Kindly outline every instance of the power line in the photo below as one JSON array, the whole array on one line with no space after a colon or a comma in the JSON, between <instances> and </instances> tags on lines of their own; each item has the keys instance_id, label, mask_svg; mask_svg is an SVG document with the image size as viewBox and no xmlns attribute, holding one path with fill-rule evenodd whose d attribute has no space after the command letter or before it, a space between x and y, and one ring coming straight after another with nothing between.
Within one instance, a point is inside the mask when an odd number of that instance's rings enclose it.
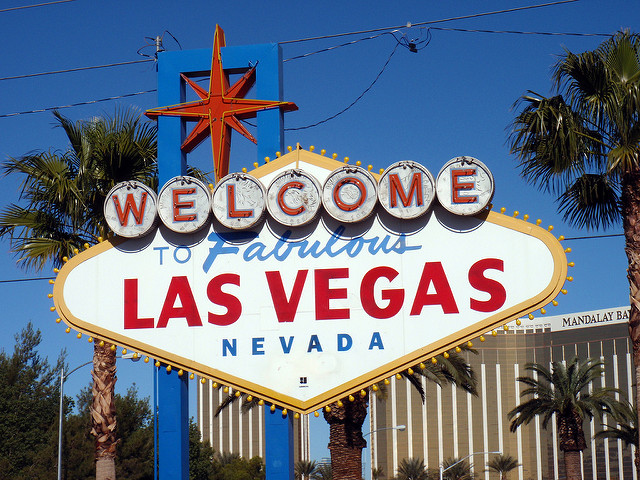
<instances>
[{"instance_id":1,"label":"power line","mask_svg":"<svg viewBox=\"0 0 640 480\"><path fill-rule=\"evenodd\" d=\"M624 234L607 234L605 235L598 235L584 236L570 237L566 237L565 236L564 241L576 240L595 239L618 237L624 236Z\"/></svg>"},{"instance_id":2,"label":"power line","mask_svg":"<svg viewBox=\"0 0 640 480\"><path fill-rule=\"evenodd\" d=\"M397 49L401 44L397 42L393 49L379 73L367 88L353 101L349 105L333 115L324 119L309 125L304 126L300 127L286 128L283 130L288 131L297 131L306 129L314 127L320 125L329 121L336 118L344 113L354 106L375 84L381 76L385 70L391 60Z\"/></svg>"},{"instance_id":3,"label":"power line","mask_svg":"<svg viewBox=\"0 0 640 480\"><path fill-rule=\"evenodd\" d=\"M151 89L149 90L141 91L132 93L109 97L104 98L100 99L81 102L65 105L45 108L27 111L17 112L6 114L0 114L0 118L3 118L16 116L43 112L57 110L79 106L92 104L124 98L145 94L152 93L157 91L157 89Z\"/></svg>"},{"instance_id":4,"label":"power line","mask_svg":"<svg viewBox=\"0 0 640 480\"><path fill-rule=\"evenodd\" d=\"M46 6L57 4L71 2L76 0L56 0L58 1L54 1L43 3L30 5L13 7L8 8L0 10L0 13L17 10L31 8Z\"/></svg>"},{"instance_id":5,"label":"power line","mask_svg":"<svg viewBox=\"0 0 640 480\"><path fill-rule=\"evenodd\" d=\"M36 277L36 278L14 279L12 279L0 280L0 284L7 283L14 283L27 282L45 280L55 280L56 277Z\"/></svg>"},{"instance_id":6,"label":"power line","mask_svg":"<svg viewBox=\"0 0 640 480\"><path fill-rule=\"evenodd\" d=\"M74 72L88 70L106 68L127 65L150 62L154 62L154 59L145 59L141 60L138 60L114 63L84 67L80 67L68 69L36 73L20 75L5 77L0 77L0 81L11 80L34 77L40 76L57 74Z\"/></svg>"},{"instance_id":7,"label":"power line","mask_svg":"<svg viewBox=\"0 0 640 480\"><path fill-rule=\"evenodd\" d=\"M423 26L446 22L480 17L526 10L576 2L580 0L560 0L562 1L526 6L468 15L447 18L417 23L408 23L404 25L371 29L334 34L321 36L311 37L293 40L278 42L280 44L296 43L352 35L395 30L409 27L418 26Z\"/></svg>"},{"instance_id":8,"label":"power line","mask_svg":"<svg viewBox=\"0 0 640 480\"><path fill-rule=\"evenodd\" d=\"M597 33L564 32L525 31L507 30L470 29L446 27L429 27L433 30L462 32L469 33L481 33L504 34L536 35L549 36L567 36L590 37L611 37L613 34Z\"/></svg>"}]
</instances>

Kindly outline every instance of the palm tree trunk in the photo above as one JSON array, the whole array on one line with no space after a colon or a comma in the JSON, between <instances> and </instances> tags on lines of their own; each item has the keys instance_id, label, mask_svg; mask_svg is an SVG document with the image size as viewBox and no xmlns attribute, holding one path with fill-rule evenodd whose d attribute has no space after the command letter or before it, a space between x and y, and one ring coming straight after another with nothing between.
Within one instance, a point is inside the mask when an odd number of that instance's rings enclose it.
<instances>
[{"instance_id":1,"label":"palm tree trunk","mask_svg":"<svg viewBox=\"0 0 640 480\"><path fill-rule=\"evenodd\" d=\"M623 227L625 238L625 249L628 260L628 277L630 292L629 334L632 341L636 386L640 385L640 250L640 171L624 174L622 181L622 190L621 195ZM636 470L640 476L640 448L636 448L635 462ZM636 387L636 408L640 408L640 388ZM638 410L638 420L636 425L640 425L640 410Z\"/></svg>"},{"instance_id":2,"label":"palm tree trunk","mask_svg":"<svg viewBox=\"0 0 640 480\"><path fill-rule=\"evenodd\" d=\"M110 349L111 345L105 342L102 347L97 341L94 346L93 369L92 373L93 381L91 413L92 427L91 433L95 436L96 480L116 480L115 467L116 447L117 443L116 434L115 384L117 379L116 375L116 353Z\"/></svg>"},{"instance_id":3,"label":"palm tree trunk","mask_svg":"<svg viewBox=\"0 0 640 480\"><path fill-rule=\"evenodd\" d=\"M569 480L582 480L581 463L580 451L564 451L564 459L566 479Z\"/></svg>"},{"instance_id":4,"label":"palm tree trunk","mask_svg":"<svg viewBox=\"0 0 640 480\"><path fill-rule=\"evenodd\" d=\"M330 427L330 439L328 447L331 454L332 477L341 480L362 480L362 449L367 446L362 434L362 425L367 414L368 402L368 393L363 397L356 394L353 401L345 400L342 406L338 406L337 402L330 404L330 412L324 411L324 416Z\"/></svg>"}]
</instances>

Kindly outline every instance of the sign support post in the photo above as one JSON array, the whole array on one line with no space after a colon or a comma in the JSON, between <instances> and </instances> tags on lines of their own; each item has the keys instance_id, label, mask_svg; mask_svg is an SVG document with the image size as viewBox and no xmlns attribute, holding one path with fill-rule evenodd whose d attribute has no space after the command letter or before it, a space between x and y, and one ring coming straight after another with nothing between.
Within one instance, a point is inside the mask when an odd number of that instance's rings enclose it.
<instances>
[{"instance_id":1,"label":"sign support post","mask_svg":"<svg viewBox=\"0 0 640 480\"><path fill-rule=\"evenodd\" d=\"M158 371L159 411L158 415L159 431L158 447L160 452L159 480L188 479L188 384L185 376L179 377L176 372L170 373ZM256 94L258 98L282 100L282 54L278 44L262 44L237 47L222 47L223 64L226 70L239 71L256 65ZM212 50L203 49L179 52L163 52L158 55L158 105L170 105L186 102L185 86L180 77L181 73L207 73L211 66ZM284 417L278 413L272 414L267 406L265 410L266 438L265 460L267 480L288 480L293 478L293 435L292 420L290 416ZM184 123L180 118L160 117L158 121L158 153L159 185L163 184L175 176L186 174L186 155L179 149L186 133ZM257 112L258 161L283 150L283 113L279 108Z\"/></svg>"}]
</instances>

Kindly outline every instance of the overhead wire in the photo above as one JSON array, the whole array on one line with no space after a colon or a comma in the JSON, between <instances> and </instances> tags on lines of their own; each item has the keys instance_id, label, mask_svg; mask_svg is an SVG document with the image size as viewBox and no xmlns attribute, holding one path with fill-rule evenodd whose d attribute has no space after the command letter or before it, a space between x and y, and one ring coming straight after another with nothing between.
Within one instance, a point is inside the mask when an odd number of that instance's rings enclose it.
<instances>
[{"instance_id":1,"label":"overhead wire","mask_svg":"<svg viewBox=\"0 0 640 480\"><path fill-rule=\"evenodd\" d=\"M527 10L576 2L581 0L563 0L559 1L533 5L480 13L453 17L416 23L409 22L404 25L363 30L305 38L279 42L282 46L284 44L305 42L351 35L361 34L385 31L390 31L408 27L432 25L438 23L481 17L486 16L513 12Z\"/></svg>"},{"instance_id":2,"label":"overhead wire","mask_svg":"<svg viewBox=\"0 0 640 480\"><path fill-rule=\"evenodd\" d=\"M0 9L0 13L24 9L40 7L58 4L71 2L76 0L57 0L55 1L48 2L42 3L29 5L13 7L2 9Z\"/></svg>"},{"instance_id":3,"label":"overhead wire","mask_svg":"<svg viewBox=\"0 0 640 480\"><path fill-rule=\"evenodd\" d=\"M157 88L148 90L142 91L99 99L74 103L60 106L50 107L46 107L44 108L6 114L0 114L0 118L3 118L43 112L57 110L79 106L92 104L125 98L156 92L157 92Z\"/></svg>"},{"instance_id":4,"label":"overhead wire","mask_svg":"<svg viewBox=\"0 0 640 480\"><path fill-rule=\"evenodd\" d=\"M42 72L4 77L0 77L0 81L11 80L35 77L41 76L75 72L87 70L99 69L120 66L143 63L156 61L153 59L145 59L139 60L121 62L106 64L91 66L71 68L69 69Z\"/></svg>"}]
</instances>

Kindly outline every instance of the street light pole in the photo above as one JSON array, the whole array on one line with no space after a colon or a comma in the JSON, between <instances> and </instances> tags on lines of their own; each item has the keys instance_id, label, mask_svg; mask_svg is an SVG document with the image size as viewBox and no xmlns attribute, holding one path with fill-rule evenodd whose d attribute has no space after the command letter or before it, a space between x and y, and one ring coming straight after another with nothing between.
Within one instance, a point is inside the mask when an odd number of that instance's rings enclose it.
<instances>
[{"instance_id":1,"label":"street light pole","mask_svg":"<svg viewBox=\"0 0 640 480\"><path fill-rule=\"evenodd\" d=\"M63 426L63 421L64 417L63 412L64 388L64 383L69 376L76 371L81 368L94 362L91 360L75 368L65 375L64 365L62 366L60 376L60 399L59 414L58 449L58 455L57 478L58 480L62 480L62 448Z\"/></svg>"},{"instance_id":2,"label":"street light pole","mask_svg":"<svg viewBox=\"0 0 640 480\"><path fill-rule=\"evenodd\" d=\"M398 426L385 427L378 429L373 430L364 434L363 438L374 433L385 430L394 430L403 431L407 429L406 425L396 425ZM364 478L364 473L366 466L366 461L362 463L362 474ZM373 450L374 446L372 441L371 450L373 456ZM373 464L372 463L371 468L373 468Z\"/></svg>"},{"instance_id":3,"label":"street light pole","mask_svg":"<svg viewBox=\"0 0 640 480\"><path fill-rule=\"evenodd\" d=\"M475 455L482 454L500 454L503 452L499 451L483 451L479 452L474 452L462 458L446 468L443 469L442 465L439 465L439 480L443 480L443 476L444 472L445 472L463 461Z\"/></svg>"}]
</instances>

